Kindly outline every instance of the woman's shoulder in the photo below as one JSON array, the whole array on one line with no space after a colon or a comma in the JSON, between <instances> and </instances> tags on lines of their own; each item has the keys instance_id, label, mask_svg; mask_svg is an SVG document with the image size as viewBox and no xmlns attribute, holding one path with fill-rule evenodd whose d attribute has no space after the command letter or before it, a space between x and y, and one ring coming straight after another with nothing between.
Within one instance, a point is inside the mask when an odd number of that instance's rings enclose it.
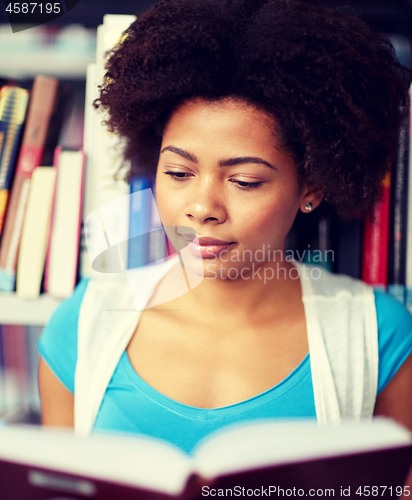
<instances>
[{"instance_id":1,"label":"woman's shoulder","mask_svg":"<svg viewBox=\"0 0 412 500\"><path fill-rule=\"evenodd\" d=\"M77 360L77 347L78 323L80 308L90 280L89 277L81 280L70 297L64 300L55 311L45 327L38 342L38 347L39 353L62 383L72 392L74 392L74 373Z\"/></svg>"},{"instance_id":2,"label":"woman's shoulder","mask_svg":"<svg viewBox=\"0 0 412 500\"><path fill-rule=\"evenodd\" d=\"M376 315L379 359L378 382L378 394L383 390L404 362L412 352L412 313L396 299L382 291L375 289L363 282L345 275L339 275L333 274L322 268L308 264L306 274L310 277L307 296L314 296L316 301L320 299L319 308L327 318L333 317L334 322L338 321L341 314L345 323L345 317L349 309L352 319L357 318L356 322L361 321ZM362 311L368 311L366 316L362 316ZM327 303L322 302L326 298ZM320 307L322 303L325 307ZM359 317L355 315L359 312Z\"/></svg>"},{"instance_id":3,"label":"woman's shoulder","mask_svg":"<svg viewBox=\"0 0 412 500\"><path fill-rule=\"evenodd\" d=\"M385 322L385 325L390 328L395 322L398 322L407 325L412 329L412 313L397 299L383 291L375 288L374 292L377 311L378 315L380 315L382 322Z\"/></svg>"},{"instance_id":4,"label":"woman's shoulder","mask_svg":"<svg viewBox=\"0 0 412 500\"><path fill-rule=\"evenodd\" d=\"M361 296L365 296L373 297L373 302L376 312L380 344L385 345L402 341L412 343L412 315L410 311L395 298L381 290L374 288L360 280L344 275L334 274L324 269L314 266L308 266L308 273L311 277L311 286L315 294L332 297L350 295L354 297Z\"/></svg>"},{"instance_id":5,"label":"woman's shoulder","mask_svg":"<svg viewBox=\"0 0 412 500\"><path fill-rule=\"evenodd\" d=\"M382 391L406 359L412 352L412 313L396 299L382 291L374 290L378 328L379 354L379 372L378 393Z\"/></svg>"}]
</instances>

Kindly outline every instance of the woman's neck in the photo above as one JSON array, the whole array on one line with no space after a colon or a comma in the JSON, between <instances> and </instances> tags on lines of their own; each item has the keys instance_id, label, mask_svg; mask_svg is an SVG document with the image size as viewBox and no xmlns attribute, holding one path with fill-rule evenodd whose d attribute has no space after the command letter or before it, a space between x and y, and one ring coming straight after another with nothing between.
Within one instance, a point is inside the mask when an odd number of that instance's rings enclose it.
<instances>
[{"instance_id":1,"label":"woman's neck","mask_svg":"<svg viewBox=\"0 0 412 500\"><path fill-rule=\"evenodd\" d=\"M237 323L258 323L266 318L282 317L293 309L293 304L301 300L301 287L298 273L290 271L296 270L294 265L288 262L283 262L282 267L285 272L275 273L272 279L264 279L264 270L274 268L274 263L261 264L260 274L256 266L255 273L235 280L227 279L213 279L205 277L198 286L174 301L179 309L200 320L208 322L215 321L219 324L228 322ZM270 277L273 273L266 273Z\"/></svg>"}]
</instances>

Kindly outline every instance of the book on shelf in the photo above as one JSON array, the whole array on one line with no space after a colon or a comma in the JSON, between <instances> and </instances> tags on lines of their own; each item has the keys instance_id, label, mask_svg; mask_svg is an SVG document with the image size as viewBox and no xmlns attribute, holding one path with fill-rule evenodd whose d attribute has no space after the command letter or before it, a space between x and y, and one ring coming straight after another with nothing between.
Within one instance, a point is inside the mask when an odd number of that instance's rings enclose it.
<instances>
[{"instance_id":1,"label":"book on shelf","mask_svg":"<svg viewBox=\"0 0 412 500\"><path fill-rule=\"evenodd\" d=\"M20 422L29 422L38 423L40 419L40 401L37 380L39 356L37 349L37 342L43 327L15 325L0 325L0 426Z\"/></svg>"},{"instance_id":2,"label":"book on shelf","mask_svg":"<svg viewBox=\"0 0 412 500\"><path fill-rule=\"evenodd\" d=\"M52 167L36 167L33 172L31 181L23 227L21 237L20 247L18 257L16 287L16 292L20 297L30 299L39 298L46 256L48 238L53 197L55 190L56 170Z\"/></svg>"},{"instance_id":3,"label":"book on shelf","mask_svg":"<svg viewBox=\"0 0 412 500\"><path fill-rule=\"evenodd\" d=\"M38 76L34 81L30 99L27 120L17 164L16 172L11 191L8 210L4 225L0 248L0 291L12 292L15 286L17 259L23 223L32 175L35 167L40 166L50 118L53 111L58 84L56 79L42 76Z\"/></svg>"},{"instance_id":4,"label":"book on shelf","mask_svg":"<svg viewBox=\"0 0 412 500\"><path fill-rule=\"evenodd\" d=\"M0 323L0 415L4 414L7 409L9 404L8 391L8 384L6 378L7 377L6 372L6 364L5 353L3 345L3 333L2 329L4 329Z\"/></svg>"},{"instance_id":5,"label":"book on shelf","mask_svg":"<svg viewBox=\"0 0 412 500\"><path fill-rule=\"evenodd\" d=\"M121 197L100 207L101 220L94 211L88 218L95 217L96 226L102 223L100 230L101 238L101 244L94 255L89 242L89 254L93 256L93 269L102 272L121 272L126 269L130 269L145 266L166 258L167 254L166 237L160 218L152 190L153 182L150 177L136 176L131 180L130 189L130 195ZM126 223L124 232L120 232L118 227L124 224ZM111 268L106 264L111 260ZM129 214L128 220L124 217ZM104 236L106 242L102 241ZM111 254L109 259L107 254Z\"/></svg>"},{"instance_id":6,"label":"book on shelf","mask_svg":"<svg viewBox=\"0 0 412 500\"><path fill-rule=\"evenodd\" d=\"M298 213L294 223L287 237L285 245L285 259L293 258L299 262L311 265L320 266L332 272L335 265L335 242L332 236L333 222L331 215L327 213L323 204L318 210L310 214L306 214Z\"/></svg>"},{"instance_id":7,"label":"book on shelf","mask_svg":"<svg viewBox=\"0 0 412 500\"><path fill-rule=\"evenodd\" d=\"M14 176L18 150L20 142L29 96L29 92L25 89L13 86L3 86L0 90L0 235L1 235L9 194Z\"/></svg>"},{"instance_id":8,"label":"book on shelf","mask_svg":"<svg viewBox=\"0 0 412 500\"><path fill-rule=\"evenodd\" d=\"M38 372L40 356L37 347L37 343L43 330L43 326L37 326L31 325L24 327L26 337L25 348L26 346L27 366L25 371L26 383L28 388L28 392L21 406L25 412L29 414L27 422L40 423L40 399L38 381Z\"/></svg>"},{"instance_id":9,"label":"book on shelf","mask_svg":"<svg viewBox=\"0 0 412 500\"><path fill-rule=\"evenodd\" d=\"M22 405L26 398L29 390L28 377L28 354L26 348L26 342L25 327L18 325L0 325L0 349L2 353L2 360L0 364L0 418L8 412L14 411Z\"/></svg>"},{"instance_id":10,"label":"book on shelf","mask_svg":"<svg viewBox=\"0 0 412 500\"><path fill-rule=\"evenodd\" d=\"M167 256L170 257L175 256L177 253L176 249L174 248L172 244L168 238L166 238Z\"/></svg>"},{"instance_id":11,"label":"book on shelf","mask_svg":"<svg viewBox=\"0 0 412 500\"><path fill-rule=\"evenodd\" d=\"M79 226L81 222L81 212L83 200L83 187L84 155L82 150L83 140L84 105L84 89L82 85L70 85L62 84L59 93L59 104L53 117L56 128L54 134L48 134L47 145L54 150L48 152L47 156L53 164L57 172L56 189L53 199L52 214L50 224L49 239L43 287L43 291L57 298L64 298L69 296L73 290L77 280L77 266L79 250ZM65 98L68 103L61 103Z\"/></svg>"},{"instance_id":12,"label":"book on shelf","mask_svg":"<svg viewBox=\"0 0 412 500\"><path fill-rule=\"evenodd\" d=\"M43 150L42 159L40 165L44 165L49 166L53 165L54 157L54 153L57 146L62 145L62 140L66 140L63 134L65 128L64 124L69 119L69 115L72 107L72 87L69 83L63 82L59 82L55 97L55 104L49 120L49 123Z\"/></svg>"},{"instance_id":13,"label":"book on shelf","mask_svg":"<svg viewBox=\"0 0 412 500\"><path fill-rule=\"evenodd\" d=\"M128 253L127 268L130 269L147 265L150 263L149 244L149 235L151 227L151 205L152 201L151 190L152 184L149 178L141 176L136 176L131 180L130 187L130 204L129 221L128 244Z\"/></svg>"},{"instance_id":14,"label":"book on shelf","mask_svg":"<svg viewBox=\"0 0 412 500\"><path fill-rule=\"evenodd\" d=\"M390 194L391 178L389 173L383 181L383 189L382 198L374 209L372 216L365 219L363 247L362 272L362 280L376 288L386 289L388 282L388 259L389 237Z\"/></svg>"},{"instance_id":15,"label":"book on shelf","mask_svg":"<svg viewBox=\"0 0 412 500\"><path fill-rule=\"evenodd\" d=\"M96 203L95 199L96 195L95 185L96 181L96 170L93 166L93 153L94 137L96 133L96 127L94 127L95 119L95 110L93 107L93 101L97 98L96 67L96 63L91 63L87 66L84 117L84 122L83 149L85 156L84 183L83 194L82 222L81 229L80 252L79 258L80 262L80 277L92 276L92 269L90 260L88 254L86 242L86 233L91 232L93 228L89 228L86 218L95 209Z\"/></svg>"},{"instance_id":16,"label":"book on shelf","mask_svg":"<svg viewBox=\"0 0 412 500\"><path fill-rule=\"evenodd\" d=\"M152 185L150 208L150 219L148 239L148 263L151 264L162 260L168 257L167 237L160 218L154 193L155 189L153 179L151 179Z\"/></svg>"},{"instance_id":17,"label":"book on shelf","mask_svg":"<svg viewBox=\"0 0 412 500\"><path fill-rule=\"evenodd\" d=\"M167 239L166 234L163 227L158 210L156 202L154 195L152 198L151 211L150 227L149 238L149 263L153 263L164 259L168 256ZM153 189L154 191L154 187L152 184Z\"/></svg>"},{"instance_id":18,"label":"book on shelf","mask_svg":"<svg viewBox=\"0 0 412 500\"><path fill-rule=\"evenodd\" d=\"M44 290L52 296L59 298L65 298L71 295L76 284L79 247L83 186L84 158L83 151L62 151L62 147L58 147L55 154L56 186L51 213L48 249L45 269Z\"/></svg>"},{"instance_id":19,"label":"book on shelf","mask_svg":"<svg viewBox=\"0 0 412 500\"><path fill-rule=\"evenodd\" d=\"M408 133L409 141L408 176L408 182L407 227L406 256L406 275L405 279L406 293L405 301L408 308L412 313L412 148L411 144L412 140L412 106L410 106L409 127ZM409 91L410 100L412 100L412 84Z\"/></svg>"},{"instance_id":20,"label":"book on shelf","mask_svg":"<svg viewBox=\"0 0 412 500\"><path fill-rule=\"evenodd\" d=\"M405 302L406 255L407 229L407 207L408 201L407 180L409 157L409 118L407 115L403 120L400 128L397 155L393 166L393 170L391 178L391 192L390 196L392 200L390 214L389 262L388 263L388 292L402 303Z\"/></svg>"},{"instance_id":21,"label":"book on shelf","mask_svg":"<svg viewBox=\"0 0 412 500\"><path fill-rule=\"evenodd\" d=\"M83 147L84 129L85 115L84 117L85 105L85 93L84 82L82 85L76 84L67 84L70 89L68 97L68 101L64 111L58 131L58 139L55 145L53 145L53 156L52 160L54 160L54 152L56 148L60 146L62 150L77 151L81 150Z\"/></svg>"},{"instance_id":22,"label":"book on shelf","mask_svg":"<svg viewBox=\"0 0 412 500\"><path fill-rule=\"evenodd\" d=\"M132 16L114 15L106 15L97 30L96 64L88 67L86 86L86 95L84 149L86 156L85 183L85 195L83 215L83 228L81 264L81 278L93 273L92 267L88 261L89 256L85 249L84 240L89 248L98 249L103 232L112 234L112 240L118 242L126 242L128 237L128 230L129 208L128 204L119 200L129 194L130 187L124 179L130 167L130 162L124 160L122 153L124 144L120 137L116 134L109 132L103 122L106 117L104 113L93 108L92 103L98 96L98 85L103 81L107 52L112 50L121 37L123 33L136 18ZM118 267L118 250L102 252L98 262L98 268L100 272L111 272ZM127 243L121 247L122 259L126 266L127 260ZM101 211L106 213L105 228L101 226ZM110 205L110 214L105 207Z\"/></svg>"},{"instance_id":23,"label":"book on shelf","mask_svg":"<svg viewBox=\"0 0 412 500\"><path fill-rule=\"evenodd\" d=\"M121 500L137 498L152 499L192 499L207 496L224 496L244 491L243 496L252 496L254 490L270 490L276 496L296 494L306 496L317 490L328 491L330 496L354 496L365 487L385 485L387 490L399 496L412 460L412 444L410 432L390 420L377 419L373 421L347 422L340 425L319 427L315 421L296 420L287 422L264 421L229 426L206 437L191 455L166 442L144 436L97 434L87 437L75 437L71 431L45 429L23 426L11 426L0 428L0 474L3 479L2 490L9 500L24 500L68 496L72 499ZM387 497L380 489L380 496Z\"/></svg>"},{"instance_id":24,"label":"book on shelf","mask_svg":"<svg viewBox=\"0 0 412 500\"><path fill-rule=\"evenodd\" d=\"M332 271L334 252L332 248L331 233L331 220L329 217L319 216L311 238L307 248L301 248L300 254L296 249L296 256L301 262L323 267L328 270Z\"/></svg>"}]
</instances>

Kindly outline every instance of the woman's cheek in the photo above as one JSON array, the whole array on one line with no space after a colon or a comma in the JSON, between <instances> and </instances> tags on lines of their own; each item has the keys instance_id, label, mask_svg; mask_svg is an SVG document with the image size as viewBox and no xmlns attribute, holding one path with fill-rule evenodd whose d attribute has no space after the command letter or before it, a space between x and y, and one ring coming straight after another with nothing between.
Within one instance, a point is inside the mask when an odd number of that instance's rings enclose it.
<instances>
[{"instance_id":1,"label":"woman's cheek","mask_svg":"<svg viewBox=\"0 0 412 500\"><path fill-rule=\"evenodd\" d=\"M264 242L275 239L277 243L282 243L290 229L296 214L295 207L290 205L288 202L267 205L261 210L254 212L252 230L256 237Z\"/></svg>"}]
</instances>

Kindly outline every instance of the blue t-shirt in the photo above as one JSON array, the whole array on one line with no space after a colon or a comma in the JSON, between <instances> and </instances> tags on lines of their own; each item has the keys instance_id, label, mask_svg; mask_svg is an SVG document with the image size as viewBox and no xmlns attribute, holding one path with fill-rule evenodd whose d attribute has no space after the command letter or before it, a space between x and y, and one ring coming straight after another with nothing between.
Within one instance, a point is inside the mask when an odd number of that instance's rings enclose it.
<instances>
[{"instance_id":1,"label":"blue t-shirt","mask_svg":"<svg viewBox=\"0 0 412 500\"><path fill-rule=\"evenodd\" d=\"M190 453L199 440L211 432L229 424L252 419L271 418L316 418L309 353L303 360L285 379L272 388L256 396L236 404L216 409L205 409L192 407L175 401L155 390L135 372L125 350L108 386L95 422L94 431L112 430L134 433L141 433L166 440ZM81 280L72 297L64 301L56 311L43 332L38 344L41 355L58 378L70 391L74 394L74 377L77 358L77 328L80 306L89 280ZM375 298L378 326L379 358L378 394L382 391L408 356L412 351L412 316L401 304L391 297L381 292L375 292Z\"/></svg>"}]
</instances>

